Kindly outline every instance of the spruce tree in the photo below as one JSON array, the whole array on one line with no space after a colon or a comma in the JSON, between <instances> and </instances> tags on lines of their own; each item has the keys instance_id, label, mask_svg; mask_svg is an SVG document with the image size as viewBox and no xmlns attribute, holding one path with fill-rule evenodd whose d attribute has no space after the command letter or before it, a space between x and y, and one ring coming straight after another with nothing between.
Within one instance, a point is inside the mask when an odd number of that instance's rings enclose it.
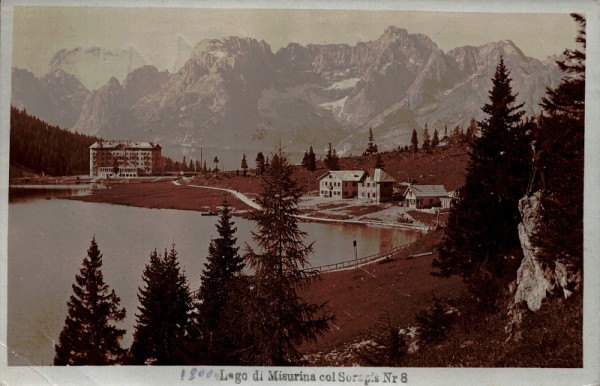
<instances>
[{"instance_id":1,"label":"spruce tree","mask_svg":"<svg viewBox=\"0 0 600 386\"><path fill-rule=\"evenodd\" d=\"M243 171L243 176L246 176L247 172L248 166L245 153L244 152L243 157L241 163L241 167Z\"/></svg>"},{"instance_id":2,"label":"spruce tree","mask_svg":"<svg viewBox=\"0 0 600 386\"><path fill-rule=\"evenodd\" d=\"M301 299L298 292L308 287L311 282L319 277L319 272L310 269L307 259L312 251L312 243L307 245L303 242L306 234L298 228L298 203L303 192L292 177L293 168L280 148L278 153L274 154L269 168L263 178L263 193L258 199L261 209L254 211L250 217L257 223L257 231L251 234L258 247L258 252L247 246L246 260L255 273L252 280L250 323L252 333L257 340L251 353L250 362L255 365L288 365L298 363L301 356L298 350L298 345L305 341L312 341L328 330L328 321L333 317L324 312L324 305L310 304Z\"/></svg>"},{"instance_id":3,"label":"spruce tree","mask_svg":"<svg viewBox=\"0 0 600 386\"><path fill-rule=\"evenodd\" d=\"M416 129L413 129L412 135L411 138L411 149L413 153L416 153L418 150L418 139Z\"/></svg>"},{"instance_id":4,"label":"spruce tree","mask_svg":"<svg viewBox=\"0 0 600 386\"><path fill-rule=\"evenodd\" d=\"M431 144L431 148L434 149L439 145L439 134L437 129L434 129L433 138L432 136Z\"/></svg>"},{"instance_id":5,"label":"spruce tree","mask_svg":"<svg viewBox=\"0 0 600 386\"><path fill-rule=\"evenodd\" d=\"M134 363L141 364L166 365L187 364L190 360L187 351L191 326L190 314L193 306L192 299L186 276L180 269L174 244L169 252L165 250L162 258L155 249L150 255L150 261L145 268L143 274L144 287L138 289L139 306L131 351Z\"/></svg>"},{"instance_id":6,"label":"spruce tree","mask_svg":"<svg viewBox=\"0 0 600 386\"><path fill-rule=\"evenodd\" d=\"M533 238L534 244L539 247L541 260L552 269L557 261L567 265L570 271L583 270L583 210L585 111L585 80L586 38L585 31L586 21L581 15L571 14L580 27L576 41L581 45L581 49L564 51L564 60L557 62L560 68L565 74L558 87L547 90L547 95L542 102L543 111L539 121L539 129L536 133L536 138L539 142L540 150L545 156L541 158L536 166L538 173L544 173L546 185L541 195L541 221L538 225Z\"/></svg>"},{"instance_id":7,"label":"spruce tree","mask_svg":"<svg viewBox=\"0 0 600 386\"><path fill-rule=\"evenodd\" d=\"M257 174L261 175L264 173L265 167L265 158L262 152L259 152L255 160L256 164L256 170Z\"/></svg>"},{"instance_id":8,"label":"spruce tree","mask_svg":"<svg viewBox=\"0 0 600 386\"><path fill-rule=\"evenodd\" d=\"M378 153L378 149L376 144L374 142L374 137L373 133L372 128L369 128L369 132L368 143L367 149L364 151L363 156L374 155Z\"/></svg>"},{"instance_id":9,"label":"spruce tree","mask_svg":"<svg viewBox=\"0 0 600 386\"><path fill-rule=\"evenodd\" d=\"M481 130L481 136L474 139L464 186L460 190L460 199L451 210L439 257L433 263L434 267L438 267L443 275L459 274L481 299L493 302L504 278L514 278L517 259L512 258L521 253L517 230L517 226L521 219L516 205L526 189L530 168L527 131L531 128L519 123L523 113L522 104L515 105L516 97L510 85L511 79L501 57L492 80L493 86L489 94L490 102L481 107L488 117L479 123Z\"/></svg>"},{"instance_id":10,"label":"spruce tree","mask_svg":"<svg viewBox=\"0 0 600 386\"><path fill-rule=\"evenodd\" d=\"M181 171L186 172L188 171L188 164L184 155L182 160L181 167Z\"/></svg>"},{"instance_id":11,"label":"spruce tree","mask_svg":"<svg viewBox=\"0 0 600 386\"><path fill-rule=\"evenodd\" d=\"M312 146L311 145L309 149L308 156L307 169L310 171L315 171L316 169L316 154L315 154Z\"/></svg>"},{"instance_id":12,"label":"spruce tree","mask_svg":"<svg viewBox=\"0 0 600 386\"><path fill-rule=\"evenodd\" d=\"M426 123L423 132L423 139L422 148L425 152L430 153L431 147L431 141L427 125Z\"/></svg>"},{"instance_id":13,"label":"spruce tree","mask_svg":"<svg viewBox=\"0 0 600 386\"><path fill-rule=\"evenodd\" d=\"M339 163L339 159L337 155L336 150L332 147L331 143L329 143L326 155L324 162L329 170L331 170L335 171L340 169Z\"/></svg>"},{"instance_id":14,"label":"spruce tree","mask_svg":"<svg viewBox=\"0 0 600 386\"><path fill-rule=\"evenodd\" d=\"M205 362L212 364L229 365L240 364L240 355L249 345L247 337L244 333L244 316L245 305L243 299L247 290L245 277L243 276L244 260L238 253L235 223L231 219L231 207L225 198L221 207L221 213L219 221L216 226L219 236L211 240L208 253L207 262L202 273L201 285L198 294L199 303L198 307L200 324L199 328L202 334L202 346L205 353Z\"/></svg>"},{"instance_id":15,"label":"spruce tree","mask_svg":"<svg viewBox=\"0 0 600 386\"><path fill-rule=\"evenodd\" d=\"M59 341L55 348L56 354L54 360L54 365L81 365L92 366L117 364L122 361L125 351L119 344L126 331L115 327L113 323L123 321L126 315L125 308L119 308L120 299L113 290L109 291L109 287L104 281L102 271L102 255L94 237L83 261L83 266L78 274L72 287L74 293L68 301L68 315L65 321L65 325L59 337Z\"/></svg>"}]
</instances>

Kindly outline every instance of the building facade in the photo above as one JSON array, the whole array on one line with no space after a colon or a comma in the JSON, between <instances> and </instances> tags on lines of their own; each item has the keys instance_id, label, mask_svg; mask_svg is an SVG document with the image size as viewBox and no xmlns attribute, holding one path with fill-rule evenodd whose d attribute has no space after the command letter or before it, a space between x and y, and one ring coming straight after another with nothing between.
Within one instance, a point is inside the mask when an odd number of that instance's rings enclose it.
<instances>
[{"instance_id":1,"label":"building facade","mask_svg":"<svg viewBox=\"0 0 600 386\"><path fill-rule=\"evenodd\" d=\"M90 146L90 176L105 178L122 177L135 177L155 174L160 171L161 149L160 145L150 142L112 140L108 141L99 141Z\"/></svg>"},{"instance_id":2,"label":"building facade","mask_svg":"<svg viewBox=\"0 0 600 386\"><path fill-rule=\"evenodd\" d=\"M319 182L319 195L325 197L343 199L354 198L358 196L358 186L366 177L366 172L361 170L355 170L353 171L330 171L318 178Z\"/></svg>"},{"instance_id":3,"label":"building facade","mask_svg":"<svg viewBox=\"0 0 600 386\"><path fill-rule=\"evenodd\" d=\"M442 207L442 200L450 196L443 185L409 185L404 195L404 202L407 207L416 208L423 208ZM445 204L449 205L449 201Z\"/></svg>"},{"instance_id":4,"label":"building facade","mask_svg":"<svg viewBox=\"0 0 600 386\"><path fill-rule=\"evenodd\" d=\"M382 169L377 168L367 173L367 177L358 185L358 198L363 201L379 203L392 201L393 195L393 185L397 181Z\"/></svg>"}]
</instances>

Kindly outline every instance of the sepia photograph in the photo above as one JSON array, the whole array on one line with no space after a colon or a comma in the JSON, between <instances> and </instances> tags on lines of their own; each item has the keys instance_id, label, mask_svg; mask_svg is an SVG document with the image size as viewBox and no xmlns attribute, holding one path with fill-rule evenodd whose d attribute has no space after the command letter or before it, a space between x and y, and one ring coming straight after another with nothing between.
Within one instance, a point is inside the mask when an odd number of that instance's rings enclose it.
<instances>
[{"instance_id":1,"label":"sepia photograph","mask_svg":"<svg viewBox=\"0 0 600 386\"><path fill-rule=\"evenodd\" d=\"M477 2L332 2L206 2L147 1L43 2L13 0L2 2L0 118L1 319L0 384L311 384L315 385L424 384L600 384L598 321L598 155L598 4L562 1L481 5Z\"/></svg>"}]
</instances>

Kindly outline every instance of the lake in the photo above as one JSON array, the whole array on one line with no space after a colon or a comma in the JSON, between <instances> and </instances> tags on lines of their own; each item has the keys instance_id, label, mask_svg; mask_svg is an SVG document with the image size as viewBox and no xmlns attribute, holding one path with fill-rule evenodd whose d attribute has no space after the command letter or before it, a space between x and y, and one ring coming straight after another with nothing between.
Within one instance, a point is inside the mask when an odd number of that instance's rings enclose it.
<instances>
[{"instance_id":1,"label":"lake","mask_svg":"<svg viewBox=\"0 0 600 386\"><path fill-rule=\"evenodd\" d=\"M49 196L44 193L33 195L29 191L25 200L15 198L22 192L10 189L8 248L8 365L51 365L54 355L54 344L62 329L67 312L67 301L72 292L72 284L81 267L92 237L95 237L103 256L103 273L105 281L121 299L121 305L127 309L127 318L122 326L129 331L121 345L129 348L138 304L137 296L138 286L143 285L142 273L152 250L163 251L174 243L180 259L180 266L184 269L192 290L198 289L211 238L218 235L215 227L218 217L201 216L199 212L164 209L148 209L106 204L88 203L60 198L44 199L56 195L55 191ZM314 252L309 261L314 267L354 258L353 240L357 240L357 250L360 257L415 241L419 236L418 232L394 229L314 223L300 223L300 228L307 233L306 242L314 242ZM242 254L246 243L253 245L250 232L256 228L253 222L234 216L240 250ZM84 194L86 189L70 191L70 194Z\"/></svg>"}]
</instances>

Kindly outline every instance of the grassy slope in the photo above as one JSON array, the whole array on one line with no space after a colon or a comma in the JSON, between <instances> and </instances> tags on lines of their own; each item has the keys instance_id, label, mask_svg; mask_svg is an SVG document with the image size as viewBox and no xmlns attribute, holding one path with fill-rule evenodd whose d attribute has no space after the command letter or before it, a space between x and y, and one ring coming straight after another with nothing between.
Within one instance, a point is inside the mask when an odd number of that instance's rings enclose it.
<instances>
[{"instance_id":1,"label":"grassy slope","mask_svg":"<svg viewBox=\"0 0 600 386\"><path fill-rule=\"evenodd\" d=\"M358 269L322 274L322 280L312 284L308 291L302 295L307 301L320 304L327 299L329 308L336 316L331 331L314 343L305 345L301 350L308 352L331 350L336 346L359 338L374 328L380 316L385 311L389 311L392 324L403 325L412 325L416 316L433 295L442 296L458 295L464 288L459 278L446 279L431 275L431 261L437 254L409 259L409 255L435 250L442 232L438 230L425 235L405 251L403 251L390 261L371 264Z\"/></svg>"}]
</instances>

